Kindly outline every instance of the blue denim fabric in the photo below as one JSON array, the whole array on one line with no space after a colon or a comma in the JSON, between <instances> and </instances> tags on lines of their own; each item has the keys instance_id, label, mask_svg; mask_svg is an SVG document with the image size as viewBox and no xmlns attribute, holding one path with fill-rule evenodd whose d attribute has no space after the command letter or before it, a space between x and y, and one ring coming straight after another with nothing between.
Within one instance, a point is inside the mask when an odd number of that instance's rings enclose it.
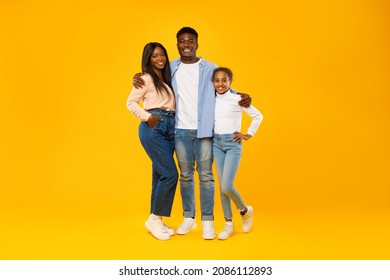
<instances>
[{"instance_id":1,"label":"blue denim fabric","mask_svg":"<svg viewBox=\"0 0 390 280\"><path fill-rule=\"evenodd\" d=\"M195 217L194 175L194 170L195 164L199 176L200 188L200 195L201 217L202 221L210 221L214 220L213 209L214 211L214 180L212 170L212 164L213 160L212 151L212 145L213 141L211 137L205 138L197 138L197 130L176 129L175 134L175 146L180 172L180 187L184 217Z\"/></svg>"},{"instance_id":2,"label":"blue denim fabric","mask_svg":"<svg viewBox=\"0 0 390 280\"><path fill-rule=\"evenodd\" d=\"M170 216L176 188L178 180L178 171L173 157L174 149L174 138L175 116L174 112L168 112L163 109L154 109L148 111L152 114L160 117L160 122L153 128L149 126L146 122L141 122L139 128L139 136L141 143L152 162L152 183L151 204L151 208L150 212L156 215L163 216Z\"/></svg>"},{"instance_id":3,"label":"blue denim fabric","mask_svg":"<svg viewBox=\"0 0 390 280\"><path fill-rule=\"evenodd\" d=\"M240 195L233 185L240 161L242 153L242 142L237 142L233 141L234 134L215 134L213 142L213 153L215 160L218 177L219 181L221 201L225 218L230 219L233 217L231 205L231 199L235 204L238 210L244 210L245 204Z\"/></svg>"}]
</instances>

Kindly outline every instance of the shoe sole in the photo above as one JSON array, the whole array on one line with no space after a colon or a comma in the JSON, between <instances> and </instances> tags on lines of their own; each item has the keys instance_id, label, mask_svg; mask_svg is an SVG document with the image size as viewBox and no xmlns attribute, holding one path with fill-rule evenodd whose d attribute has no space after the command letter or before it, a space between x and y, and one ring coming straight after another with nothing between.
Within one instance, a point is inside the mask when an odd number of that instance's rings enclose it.
<instances>
[{"instance_id":1,"label":"shoe sole","mask_svg":"<svg viewBox=\"0 0 390 280\"><path fill-rule=\"evenodd\" d=\"M170 236L174 236L175 235L175 231L171 228L167 226L165 226L165 227L167 231ZM148 233L149 232L151 231L147 228L146 227Z\"/></svg>"},{"instance_id":2,"label":"shoe sole","mask_svg":"<svg viewBox=\"0 0 390 280\"><path fill-rule=\"evenodd\" d=\"M211 240L215 239L216 235L216 233L212 238L211 236L209 237L202 236L204 240Z\"/></svg>"},{"instance_id":3,"label":"shoe sole","mask_svg":"<svg viewBox=\"0 0 390 280\"><path fill-rule=\"evenodd\" d=\"M232 233L227 236L229 237L220 237L218 234L218 239L221 240L226 240L233 236L235 234L234 231Z\"/></svg>"},{"instance_id":4,"label":"shoe sole","mask_svg":"<svg viewBox=\"0 0 390 280\"><path fill-rule=\"evenodd\" d=\"M227 237L222 238L218 236L218 239L221 240L226 240L233 236L235 234L232 234Z\"/></svg>"}]
</instances>

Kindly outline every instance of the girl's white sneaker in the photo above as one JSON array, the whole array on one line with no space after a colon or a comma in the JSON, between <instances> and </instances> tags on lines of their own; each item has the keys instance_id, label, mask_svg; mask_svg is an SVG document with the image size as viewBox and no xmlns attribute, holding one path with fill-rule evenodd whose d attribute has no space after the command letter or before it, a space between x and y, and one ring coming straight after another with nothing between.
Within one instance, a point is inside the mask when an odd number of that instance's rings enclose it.
<instances>
[{"instance_id":1,"label":"girl's white sneaker","mask_svg":"<svg viewBox=\"0 0 390 280\"><path fill-rule=\"evenodd\" d=\"M253 209L251 206L247 206L247 213L246 211L245 215L241 215L242 219L242 229L244 233L248 233L251 230L253 222Z\"/></svg>"},{"instance_id":2,"label":"girl's white sneaker","mask_svg":"<svg viewBox=\"0 0 390 280\"><path fill-rule=\"evenodd\" d=\"M225 222L225 226L222 232L218 235L218 239L222 240L226 240L231 237L234 233L234 226L233 222Z\"/></svg>"}]
</instances>

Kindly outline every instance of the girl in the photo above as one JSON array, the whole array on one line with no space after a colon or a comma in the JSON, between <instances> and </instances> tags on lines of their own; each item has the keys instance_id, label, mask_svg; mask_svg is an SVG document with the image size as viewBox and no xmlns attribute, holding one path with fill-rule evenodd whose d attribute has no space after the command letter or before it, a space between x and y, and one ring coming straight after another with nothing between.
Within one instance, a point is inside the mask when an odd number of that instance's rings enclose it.
<instances>
[{"instance_id":1,"label":"girl","mask_svg":"<svg viewBox=\"0 0 390 280\"><path fill-rule=\"evenodd\" d=\"M239 95L230 90L233 75L231 70L224 67L214 69L212 79L216 92L215 122L214 129L213 152L219 181L221 201L225 218L225 225L224 230L218 235L218 239L225 240L232 236L234 231L232 219L233 216L231 206L231 200L234 202L242 217L242 229L244 233L249 232L252 226L253 220L253 207L247 206L233 185L234 180L239 164L242 152L242 144L241 140L249 140L256 132L263 118L262 114L254 107L245 108L238 105L238 101L242 98ZM239 132L241 128L242 110L252 117L252 122L246 134Z\"/></svg>"},{"instance_id":2,"label":"girl","mask_svg":"<svg viewBox=\"0 0 390 280\"><path fill-rule=\"evenodd\" d=\"M175 99L171 82L171 74L168 56L166 50L160 43L153 42L145 45L142 57L142 78L145 82L145 86L141 88L133 88L127 101L127 107L141 122L139 128L139 136L141 143L152 162L152 184L150 216L145 223L145 228L156 238L160 240L169 240L171 235L175 234L171 228L163 224L162 220L162 216L170 217L175 192L178 179L178 172L173 158L174 146L175 106ZM142 109L139 104L140 100L144 104Z\"/></svg>"}]
</instances>

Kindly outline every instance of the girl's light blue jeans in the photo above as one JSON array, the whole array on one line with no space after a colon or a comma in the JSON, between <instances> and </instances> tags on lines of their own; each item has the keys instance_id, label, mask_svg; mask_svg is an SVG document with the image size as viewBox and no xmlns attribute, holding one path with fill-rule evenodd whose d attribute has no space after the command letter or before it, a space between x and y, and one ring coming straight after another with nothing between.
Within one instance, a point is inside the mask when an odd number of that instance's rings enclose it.
<instances>
[{"instance_id":1,"label":"girl's light blue jeans","mask_svg":"<svg viewBox=\"0 0 390 280\"><path fill-rule=\"evenodd\" d=\"M234 134L215 134L213 142L213 152L219 181L221 202L225 218L230 220L233 217L231 205L231 199L235 204L238 210L243 210L245 207L245 203L238 192L233 185L240 161L242 153L242 142L237 142L233 141Z\"/></svg>"}]
</instances>

